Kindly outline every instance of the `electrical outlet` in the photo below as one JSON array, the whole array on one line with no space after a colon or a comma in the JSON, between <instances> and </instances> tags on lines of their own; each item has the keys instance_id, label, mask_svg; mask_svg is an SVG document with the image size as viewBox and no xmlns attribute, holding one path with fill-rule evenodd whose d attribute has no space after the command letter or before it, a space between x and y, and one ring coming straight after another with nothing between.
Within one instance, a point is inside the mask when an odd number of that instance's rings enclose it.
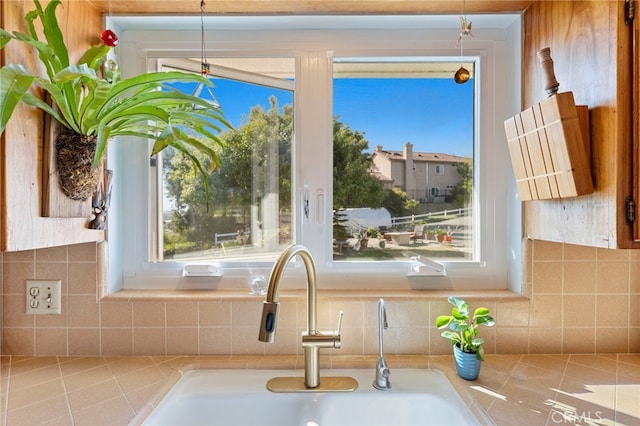
<instances>
[{"instance_id":1,"label":"electrical outlet","mask_svg":"<svg viewBox=\"0 0 640 426\"><path fill-rule=\"evenodd\" d=\"M27 280L26 285L26 314L61 314L61 280Z\"/></svg>"}]
</instances>

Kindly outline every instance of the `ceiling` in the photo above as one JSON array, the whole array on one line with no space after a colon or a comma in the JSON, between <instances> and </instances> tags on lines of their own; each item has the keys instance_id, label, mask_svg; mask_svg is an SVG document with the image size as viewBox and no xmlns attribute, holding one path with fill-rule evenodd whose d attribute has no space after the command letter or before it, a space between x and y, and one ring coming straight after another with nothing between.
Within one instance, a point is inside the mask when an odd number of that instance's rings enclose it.
<instances>
[{"instance_id":1,"label":"ceiling","mask_svg":"<svg viewBox=\"0 0 640 426\"><path fill-rule=\"evenodd\" d=\"M495 0L491 1L481 0L204 0L205 13L250 14L339 14L362 13L385 14L406 13L461 13L462 9L469 13L484 13L521 12L536 0ZM101 12L109 14L193 14L200 13L201 0L87 0Z\"/></svg>"}]
</instances>

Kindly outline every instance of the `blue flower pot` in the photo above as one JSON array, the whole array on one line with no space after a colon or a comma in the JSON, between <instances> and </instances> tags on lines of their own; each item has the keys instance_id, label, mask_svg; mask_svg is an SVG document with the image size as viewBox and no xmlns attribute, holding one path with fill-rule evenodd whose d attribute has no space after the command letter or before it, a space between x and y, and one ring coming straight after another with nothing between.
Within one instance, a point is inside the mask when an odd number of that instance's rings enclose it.
<instances>
[{"instance_id":1,"label":"blue flower pot","mask_svg":"<svg viewBox=\"0 0 640 426\"><path fill-rule=\"evenodd\" d=\"M466 380L476 380L479 374L480 369L481 365L481 361L477 359L476 354L464 352L456 345L453 346L454 352L454 356L457 373L460 377Z\"/></svg>"}]
</instances>

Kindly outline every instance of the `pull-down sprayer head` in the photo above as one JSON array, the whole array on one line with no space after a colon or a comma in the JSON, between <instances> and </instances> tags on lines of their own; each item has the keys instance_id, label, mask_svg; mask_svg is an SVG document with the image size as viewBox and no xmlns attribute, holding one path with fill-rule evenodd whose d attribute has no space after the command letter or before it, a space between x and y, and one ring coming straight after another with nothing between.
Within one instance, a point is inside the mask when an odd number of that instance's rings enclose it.
<instances>
[{"instance_id":1,"label":"pull-down sprayer head","mask_svg":"<svg viewBox=\"0 0 640 426\"><path fill-rule=\"evenodd\" d=\"M263 342L272 343L275 341L275 334L278 317L279 306L279 302L268 302L266 300L263 304L263 310L262 314L258 340Z\"/></svg>"}]
</instances>

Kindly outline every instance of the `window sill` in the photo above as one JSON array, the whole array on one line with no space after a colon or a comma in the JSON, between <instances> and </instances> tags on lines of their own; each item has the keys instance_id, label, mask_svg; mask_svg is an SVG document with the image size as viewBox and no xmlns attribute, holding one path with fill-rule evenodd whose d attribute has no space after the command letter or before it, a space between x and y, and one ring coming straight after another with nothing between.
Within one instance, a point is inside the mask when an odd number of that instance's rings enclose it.
<instances>
[{"instance_id":1,"label":"window sill","mask_svg":"<svg viewBox=\"0 0 640 426\"><path fill-rule=\"evenodd\" d=\"M508 290L462 290L458 291L442 290L377 290L373 291L351 290L318 290L318 298L324 300L339 300L376 301L382 296L385 300L396 301L408 300L415 301L445 301L450 295L457 295L468 301L492 301L496 302L505 301L511 302L528 301L526 297ZM123 290L101 297L100 302L198 302L263 300L265 295L253 295L244 290ZM282 290L279 295L281 300L306 300L306 290Z\"/></svg>"}]
</instances>

